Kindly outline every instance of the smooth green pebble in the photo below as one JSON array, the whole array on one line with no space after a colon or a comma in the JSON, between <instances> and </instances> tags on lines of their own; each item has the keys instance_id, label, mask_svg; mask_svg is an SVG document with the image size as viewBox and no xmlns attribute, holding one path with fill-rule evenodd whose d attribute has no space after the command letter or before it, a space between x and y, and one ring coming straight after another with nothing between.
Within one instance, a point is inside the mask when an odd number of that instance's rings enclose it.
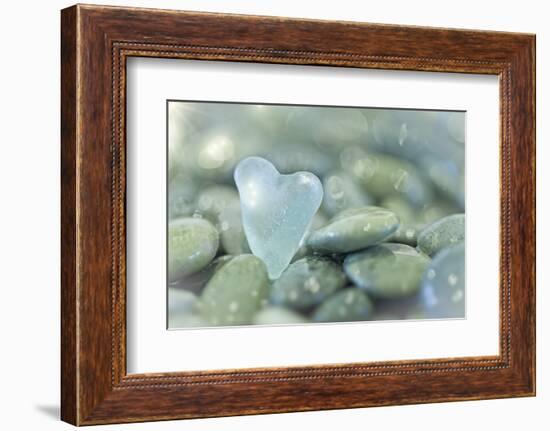
<instances>
[{"instance_id":1,"label":"smooth green pebble","mask_svg":"<svg viewBox=\"0 0 550 431\"><path fill-rule=\"evenodd\" d=\"M219 244L219 239L217 230L211 223L204 219L192 218L181 218L170 222L168 228L168 267L169 281L172 282L199 271L208 265L212 260L216 254Z\"/></svg>"},{"instance_id":2,"label":"smooth green pebble","mask_svg":"<svg viewBox=\"0 0 550 431\"><path fill-rule=\"evenodd\" d=\"M425 318L465 318L465 246L464 242L459 242L443 249L435 255L422 280L420 294L420 302L423 307L423 313Z\"/></svg>"},{"instance_id":3,"label":"smooth green pebble","mask_svg":"<svg viewBox=\"0 0 550 431\"><path fill-rule=\"evenodd\" d=\"M223 209L219 215L217 228L220 234L220 239L223 250L228 254L234 255L247 254L251 253L244 230L242 222L240 204L239 200L234 200Z\"/></svg>"},{"instance_id":4,"label":"smooth green pebble","mask_svg":"<svg viewBox=\"0 0 550 431\"><path fill-rule=\"evenodd\" d=\"M307 323L309 320L304 316L293 310L284 307L276 306L268 306L257 313L254 317L253 324L258 325L269 325L292 324L296 324Z\"/></svg>"},{"instance_id":5,"label":"smooth green pebble","mask_svg":"<svg viewBox=\"0 0 550 431\"><path fill-rule=\"evenodd\" d=\"M347 256L344 261L344 269L347 275L354 283L358 287L364 290L375 298L390 299L396 299L410 296L416 294L420 287L420 283L423 273L430 262L429 258L408 245L389 243L384 243Z\"/></svg>"},{"instance_id":6,"label":"smooth green pebble","mask_svg":"<svg viewBox=\"0 0 550 431\"><path fill-rule=\"evenodd\" d=\"M231 325L250 324L255 314L265 304L269 291L269 281L265 264L258 258L249 254L245 254L235 257L221 267L210 280L204 289L201 296L201 308L202 314L212 325Z\"/></svg>"},{"instance_id":7,"label":"smooth green pebble","mask_svg":"<svg viewBox=\"0 0 550 431\"><path fill-rule=\"evenodd\" d=\"M373 304L365 292L357 288L347 288L339 291L324 301L313 313L312 319L317 322L336 322L357 321L368 320L371 316L373 312Z\"/></svg>"},{"instance_id":8,"label":"smooth green pebble","mask_svg":"<svg viewBox=\"0 0 550 431\"><path fill-rule=\"evenodd\" d=\"M345 210L341 212L329 221L327 225L315 231L307 238L307 245L314 250L323 252L346 253L358 250L387 240L397 229L399 225L399 219L395 213L389 210L383 208L370 206L361 208Z\"/></svg>"},{"instance_id":9,"label":"smooth green pebble","mask_svg":"<svg viewBox=\"0 0 550 431\"><path fill-rule=\"evenodd\" d=\"M464 240L465 236L465 214L455 214L443 218L433 223L426 227L419 233L417 243L419 250L431 256L435 255L439 251L444 248Z\"/></svg>"},{"instance_id":10,"label":"smooth green pebble","mask_svg":"<svg viewBox=\"0 0 550 431\"><path fill-rule=\"evenodd\" d=\"M298 310L305 310L320 303L333 293L344 286L346 282L346 278L344 273L339 265L329 259L315 256L308 256L297 261L291 264L274 283L271 289L270 302L275 305L286 306Z\"/></svg>"}]
</instances>

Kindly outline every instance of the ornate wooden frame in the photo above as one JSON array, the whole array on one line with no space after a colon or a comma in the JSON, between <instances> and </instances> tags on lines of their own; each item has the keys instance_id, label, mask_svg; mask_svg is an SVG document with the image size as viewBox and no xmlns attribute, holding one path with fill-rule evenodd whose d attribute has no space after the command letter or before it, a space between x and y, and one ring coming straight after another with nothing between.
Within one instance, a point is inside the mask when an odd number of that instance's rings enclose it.
<instances>
[{"instance_id":1,"label":"ornate wooden frame","mask_svg":"<svg viewBox=\"0 0 550 431\"><path fill-rule=\"evenodd\" d=\"M61 43L62 51L62 151L62 380L61 419L77 425L374 406L535 395L535 35L399 26L110 7L77 5L62 11ZM213 60L492 74L500 76L501 166L500 355L492 357L466 357L416 361L340 364L336 365L128 375L125 364L125 64L129 56L138 56Z\"/></svg>"}]
</instances>

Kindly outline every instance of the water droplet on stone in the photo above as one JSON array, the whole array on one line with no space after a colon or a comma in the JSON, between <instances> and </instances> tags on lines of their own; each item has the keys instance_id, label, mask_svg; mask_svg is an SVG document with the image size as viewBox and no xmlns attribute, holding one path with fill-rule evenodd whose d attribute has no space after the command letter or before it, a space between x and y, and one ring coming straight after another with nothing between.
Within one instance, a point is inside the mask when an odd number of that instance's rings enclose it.
<instances>
[{"instance_id":1,"label":"water droplet on stone","mask_svg":"<svg viewBox=\"0 0 550 431\"><path fill-rule=\"evenodd\" d=\"M237 302L233 301L234 302L231 302L229 306L229 310L231 313L235 313L238 309L239 308L239 304Z\"/></svg>"},{"instance_id":2,"label":"water droplet on stone","mask_svg":"<svg viewBox=\"0 0 550 431\"><path fill-rule=\"evenodd\" d=\"M458 302L463 300L464 294L462 290L456 290L453 294L451 298L452 302Z\"/></svg>"},{"instance_id":3,"label":"water droplet on stone","mask_svg":"<svg viewBox=\"0 0 550 431\"><path fill-rule=\"evenodd\" d=\"M407 125L406 123L402 123L400 129L398 140L399 145L402 146L407 137L408 133Z\"/></svg>"},{"instance_id":4,"label":"water droplet on stone","mask_svg":"<svg viewBox=\"0 0 550 431\"><path fill-rule=\"evenodd\" d=\"M448 276L448 280L449 284L453 286L457 284L458 278L456 274L453 273Z\"/></svg>"}]
</instances>

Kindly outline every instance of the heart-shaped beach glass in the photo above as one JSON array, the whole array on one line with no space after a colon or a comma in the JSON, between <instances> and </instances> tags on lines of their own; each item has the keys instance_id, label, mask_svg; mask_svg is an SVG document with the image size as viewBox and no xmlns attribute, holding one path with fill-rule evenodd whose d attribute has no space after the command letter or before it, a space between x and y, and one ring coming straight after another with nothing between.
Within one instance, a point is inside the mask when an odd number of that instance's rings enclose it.
<instances>
[{"instance_id":1,"label":"heart-shaped beach glass","mask_svg":"<svg viewBox=\"0 0 550 431\"><path fill-rule=\"evenodd\" d=\"M289 175L283 175L267 160L257 157L249 157L241 161L235 169L234 178L239 191L243 226L251 252L265 262L270 279L277 279L289 263L301 245L313 218L321 203L323 196L323 189L320 180L311 172L299 172Z\"/></svg>"}]
</instances>

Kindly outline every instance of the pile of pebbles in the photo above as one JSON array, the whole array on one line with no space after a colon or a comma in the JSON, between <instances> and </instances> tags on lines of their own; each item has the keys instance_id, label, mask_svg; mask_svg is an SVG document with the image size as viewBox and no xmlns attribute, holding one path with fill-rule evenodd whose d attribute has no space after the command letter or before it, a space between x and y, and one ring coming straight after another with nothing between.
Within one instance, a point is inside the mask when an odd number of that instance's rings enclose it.
<instances>
[{"instance_id":1,"label":"pile of pebbles","mask_svg":"<svg viewBox=\"0 0 550 431\"><path fill-rule=\"evenodd\" d=\"M465 313L464 117L462 112L230 104L186 102L169 102L168 231L168 328L311 323L443 318L463 318ZM283 174L306 170L318 176L323 184L324 198L301 247L290 264L277 280L270 280L264 263L250 252L241 221L239 196L233 180L233 172L239 161L251 155L268 159Z\"/></svg>"}]
</instances>

